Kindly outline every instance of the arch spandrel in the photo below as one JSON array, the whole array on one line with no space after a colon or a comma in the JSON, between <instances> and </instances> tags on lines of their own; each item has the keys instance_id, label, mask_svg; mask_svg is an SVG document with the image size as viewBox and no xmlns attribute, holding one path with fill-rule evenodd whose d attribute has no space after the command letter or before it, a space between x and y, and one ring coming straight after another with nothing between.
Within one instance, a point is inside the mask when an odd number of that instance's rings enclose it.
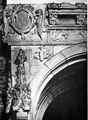
<instances>
[{"instance_id":1,"label":"arch spandrel","mask_svg":"<svg viewBox=\"0 0 88 120\"><path fill-rule=\"evenodd\" d=\"M46 86L48 87L44 89L44 87L43 90L40 91L42 91L40 96L39 97L39 101L38 101L35 113L34 117L35 115L35 118L33 119L38 120L36 119L42 120L46 110L52 101L60 94L64 92L64 89L65 85L64 87L65 81L62 87L60 88L59 89L58 84L59 84L61 83L57 82L59 83L54 85L56 85L56 86L51 85L52 84L49 85L48 83L53 81L52 80L52 79L55 80L52 78L57 74L59 74L59 72L64 70L65 69L61 70L58 72L58 69L54 76L49 80L48 81L46 85L45 88ZM65 90L70 90L72 86L73 87L76 87L76 83L75 81L75 85L70 82L72 81L69 81L65 84L68 84L68 88L65 88ZM80 65L83 61L85 63L86 59L84 58L82 61L82 59L78 61L78 60L71 64L70 63L69 67L72 66L73 63L73 66L77 63L80 63ZM84 67L85 73L85 78L86 76L86 70ZM78 72L76 68L75 72ZM39 89L42 89L42 88L44 84L43 84L41 88ZM68 68L67 65L66 68ZM53 87L51 88L50 86L51 86ZM46 91L45 92L45 93L42 92ZM70 70L69 72L71 72ZM54 82L52 83L54 84ZM79 84L78 82L77 84ZM74 73L73 74L74 76ZM86 78L85 79L86 81ZM86 87L85 88L86 90Z\"/></svg>"}]
</instances>

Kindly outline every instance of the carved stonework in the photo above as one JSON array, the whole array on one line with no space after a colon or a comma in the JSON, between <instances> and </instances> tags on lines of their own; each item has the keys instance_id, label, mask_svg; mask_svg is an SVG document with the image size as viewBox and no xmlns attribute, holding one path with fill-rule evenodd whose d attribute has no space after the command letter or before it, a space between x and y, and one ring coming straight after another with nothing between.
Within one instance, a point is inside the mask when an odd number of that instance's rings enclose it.
<instances>
[{"instance_id":1,"label":"carved stonework","mask_svg":"<svg viewBox=\"0 0 88 120\"><path fill-rule=\"evenodd\" d=\"M34 58L40 61L41 62L42 62L47 59L52 55L50 49L45 48L47 47L41 46L37 49L39 50L34 53Z\"/></svg>"},{"instance_id":2,"label":"carved stonework","mask_svg":"<svg viewBox=\"0 0 88 120\"><path fill-rule=\"evenodd\" d=\"M53 9L66 8L64 9L68 8L72 8L70 9L78 8L76 9L80 8L82 9L83 8L87 8L87 5L84 3L80 3L72 4L64 2L62 3L56 3L52 2L54 3L49 3L48 6L49 9Z\"/></svg>"},{"instance_id":3,"label":"carved stonework","mask_svg":"<svg viewBox=\"0 0 88 120\"><path fill-rule=\"evenodd\" d=\"M32 6L24 5L26 6L22 5L18 5L20 6L14 6L15 9L13 15L12 13L12 17L10 16L11 21L9 21L9 22L18 33L19 31L19 34L26 33L30 31L34 25L34 22L33 13L32 13L34 9Z\"/></svg>"},{"instance_id":4,"label":"carved stonework","mask_svg":"<svg viewBox=\"0 0 88 120\"><path fill-rule=\"evenodd\" d=\"M77 24L80 25L87 25L87 19L86 15L80 14L81 15L77 15Z\"/></svg>"},{"instance_id":5,"label":"carved stonework","mask_svg":"<svg viewBox=\"0 0 88 120\"><path fill-rule=\"evenodd\" d=\"M5 9L3 14L4 18L4 31L5 35L3 37L3 41L6 42L11 45L31 45L29 44L36 45L51 44L51 43L48 39L49 34L48 33L53 30L78 30L78 29L82 30L86 30L87 28L87 5L83 3L69 4L71 3L62 2L64 3L50 3L42 5L43 4L34 5L36 4L25 4L7 5ZM48 43L49 41L50 43Z\"/></svg>"},{"instance_id":6,"label":"carved stonework","mask_svg":"<svg viewBox=\"0 0 88 120\"><path fill-rule=\"evenodd\" d=\"M86 30L72 30L74 31L68 30L52 30L51 32L50 30L49 37L49 42L53 43L57 43L55 44L60 43L71 44L75 43L73 44L78 43L79 43L83 42L87 40L87 34Z\"/></svg>"},{"instance_id":7,"label":"carved stonework","mask_svg":"<svg viewBox=\"0 0 88 120\"><path fill-rule=\"evenodd\" d=\"M5 42L5 38L7 42L8 41L8 37L13 40L14 39L18 39L18 41L21 40L27 40L27 36L30 35L32 37L33 34L36 34L32 32L32 33L30 32L34 30L32 29L36 29L36 33L38 37L42 40L42 28L43 14L43 10L41 9L37 9L35 10L33 6L29 5L22 4L18 4L16 5L8 5L5 10L4 13L4 22L5 26L4 30L5 34L4 39Z\"/></svg>"},{"instance_id":8,"label":"carved stonework","mask_svg":"<svg viewBox=\"0 0 88 120\"><path fill-rule=\"evenodd\" d=\"M27 58L25 54L24 50L20 49L18 53L14 62L14 63L17 67L16 68L16 74L15 72L16 76L15 79L15 83L13 86L11 80L9 80L8 87L8 92L7 90L8 95L7 100L8 104L7 105L7 112L10 110L11 104L14 111L16 111L21 109L25 111L26 111L30 110L31 106L31 92L30 85L30 81L27 80L26 75L25 68L26 70L25 65L26 60L27 62Z\"/></svg>"},{"instance_id":9,"label":"carved stonework","mask_svg":"<svg viewBox=\"0 0 88 120\"><path fill-rule=\"evenodd\" d=\"M58 27L58 29L62 29L65 28L65 29L69 27L71 27L71 30L73 25L76 29L77 28L79 24L79 26L84 26L86 27L87 16L86 15L87 5L83 3L79 3L73 4L67 3L63 2L65 3L59 3L61 4L55 3L49 3L47 6L47 11L46 18L48 18L47 26L49 27L48 29L52 28L53 26L53 29L57 29L55 28Z\"/></svg>"}]
</instances>

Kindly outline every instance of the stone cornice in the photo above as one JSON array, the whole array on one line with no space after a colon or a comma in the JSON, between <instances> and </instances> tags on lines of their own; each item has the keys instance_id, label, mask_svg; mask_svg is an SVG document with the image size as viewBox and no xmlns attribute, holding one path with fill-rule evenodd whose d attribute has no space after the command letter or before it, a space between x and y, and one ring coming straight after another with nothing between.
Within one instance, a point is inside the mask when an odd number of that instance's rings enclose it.
<instances>
[{"instance_id":1,"label":"stone cornice","mask_svg":"<svg viewBox=\"0 0 88 120\"><path fill-rule=\"evenodd\" d=\"M78 3L72 4L64 2L60 3L56 3L52 2L53 3L48 3L47 7L50 9L87 9L87 5L84 3Z\"/></svg>"}]
</instances>

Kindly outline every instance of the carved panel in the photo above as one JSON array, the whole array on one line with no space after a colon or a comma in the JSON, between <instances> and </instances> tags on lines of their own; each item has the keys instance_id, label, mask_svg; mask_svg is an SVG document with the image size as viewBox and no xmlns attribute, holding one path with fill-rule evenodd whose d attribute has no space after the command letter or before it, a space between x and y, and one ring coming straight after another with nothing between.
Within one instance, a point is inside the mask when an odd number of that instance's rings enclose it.
<instances>
[{"instance_id":1,"label":"carved panel","mask_svg":"<svg viewBox=\"0 0 88 120\"><path fill-rule=\"evenodd\" d=\"M12 104L12 109L15 111L22 109L22 110L27 111L31 109L31 95L30 82L31 82L29 73L30 71L29 59L30 53L31 55L31 49L26 50L26 51L20 48L18 50L17 48L15 49L14 50L12 54L13 56L12 55L12 78L13 79L9 78L8 86L7 95L8 95L7 100L7 112L9 112ZM16 56L14 56L15 55L16 53ZM28 55L29 53L29 56Z\"/></svg>"},{"instance_id":2,"label":"carved panel","mask_svg":"<svg viewBox=\"0 0 88 120\"><path fill-rule=\"evenodd\" d=\"M87 17L86 15L87 5L83 3L79 3L73 4L67 3L63 2L65 3L59 3L61 4L55 3L49 3L47 6L47 13L46 18L48 18L48 24L47 22L48 29L69 29L67 28L71 29L69 28L73 29L77 29L79 25L80 26L82 30L83 29L85 28L86 30L86 22ZM85 27L83 27L84 25Z\"/></svg>"},{"instance_id":3,"label":"carved panel","mask_svg":"<svg viewBox=\"0 0 88 120\"><path fill-rule=\"evenodd\" d=\"M37 41L40 41L41 43L42 37L42 30L43 14L43 10L38 8L36 9L33 7L35 6L22 4L18 4L16 5L8 5L4 11L4 25L5 25L4 29L5 35L3 39L5 40L3 41L8 41L8 43L11 43L11 40L14 44L14 42L23 41L25 44L25 41L29 41L30 42L32 40L36 40L36 35L37 37Z\"/></svg>"},{"instance_id":4,"label":"carved panel","mask_svg":"<svg viewBox=\"0 0 88 120\"><path fill-rule=\"evenodd\" d=\"M61 44L59 43L64 44L74 44L84 42L88 41L87 40L87 31L85 30L51 30L49 34L48 33L48 37L49 43L56 44L58 43Z\"/></svg>"},{"instance_id":5,"label":"carved panel","mask_svg":"<svg viewBox=\"0 0 88 120\"><path fill-rule=\"evenodd\" d=\"M33 12L32 14L33 10L33 7L29 6L25 6L25 8L23 5L19 5L17 9L15 6L15 10L12 16L12 24L10 21L10 25L11 23L12 25L16 31L20 33L20 34L29 32L32 28L34 24Z\"/></svg>"},{"instance_id":6,"label":"carved panel","mask_svg":"<svg viewBox=\"0 0 88 120\"><path fill-rule=\"evenodd\" d=\"M52 53L50 47L40 46L39 48L38 46L38 51L35 51L34 56L34 58L40 61L40 62L44 62L42 61L49 59L50 56L51 58Z\"/></svg>"}]
</instances>

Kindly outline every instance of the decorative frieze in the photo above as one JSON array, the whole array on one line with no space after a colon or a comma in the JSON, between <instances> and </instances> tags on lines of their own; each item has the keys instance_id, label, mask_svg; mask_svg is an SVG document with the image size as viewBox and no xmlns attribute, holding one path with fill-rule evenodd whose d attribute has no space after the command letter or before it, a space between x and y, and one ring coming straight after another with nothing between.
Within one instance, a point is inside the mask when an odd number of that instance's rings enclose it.
<instances>
[{"instance_id":1,"label":"decorative frieze","mask_svg":"<svg viewBox=\"0 0 88 120\"><path fill-rule=\"evenodd\" d=\"M54 3L48 3L48 8L51 9L63 9L61 8L67 9L65 8L73 9L77 9L82 8L80 9L85 8L83 9L87 8L87 5L84 3L78 3L72 4L65 2L60 3L56 3L52 2Z\"/></svg>"},{"instance_id":2,"label":"decorative frieze","mask_svg":"<svg viewBox=\"0 0 88 120\"><path fill-rule=\"evenodd\" d=\"M55 44L59 44L57 43L62 44L74 44L78 43L87 42L87 31L85 30L51 30L49 34L48 33L48 37L49 43Z\"/></svg>"}]
</instances>

